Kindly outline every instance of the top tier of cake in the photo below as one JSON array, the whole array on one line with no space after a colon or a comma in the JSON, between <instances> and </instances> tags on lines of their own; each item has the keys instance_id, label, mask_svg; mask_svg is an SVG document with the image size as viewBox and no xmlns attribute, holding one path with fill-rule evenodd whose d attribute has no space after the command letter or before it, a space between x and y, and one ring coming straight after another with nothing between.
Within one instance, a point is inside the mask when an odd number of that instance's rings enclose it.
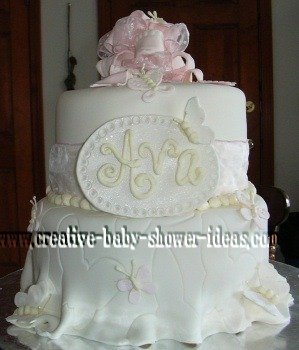
<instances>
[{"instance_id":1,"label":"top tier of cake","mask_svg":"<svg viewBox=\"0 0 299 350\"><path fill-rule=\"evenodd\" d=\"M178 215L201 207L210 199L216 196L229 195L236 191L247 189L248 152L245 97L242 91L234 87L234 83L204 81L202 72L196 68L193 58L185 52L189 41L189 32L184 24L171 24L151 13L147 16L141 11L135 11L129 16L119 20L111 31L100 39L98 52L100 60L96 66L102 78L90 88L66 92L60 97L57 107L56 131L57 141L50 154L50 177L52 201L57 204L74 205L86 209L95 209L121 215L137 217L166 216ZM223 203L228 203L227 199L222 199Z\"/></svg>"},{"instance_id":2,"label":"top tier of cake","mask_svg":"<svg viewBox=\"0 0 299 350\"><path fill-rule=\"evenodd\" d=\"M183 120L186 104L191 97L198 97L199 102L206 114L205 125L209 126L214 132L216 140L231 141L247 141L247 135L245 97L242 91L234 87L214 84L184 83L176 83L171 93L158 92L152 102L147 103L142 100L142 91L137 91L124 87L106 87L78 90L63 93L59 100L57 108L56 131L57 143L77 144L85 142L92 132L107 122L119 117L138 115L152 115L167 116Z\"/></svg>"}]
</instances>

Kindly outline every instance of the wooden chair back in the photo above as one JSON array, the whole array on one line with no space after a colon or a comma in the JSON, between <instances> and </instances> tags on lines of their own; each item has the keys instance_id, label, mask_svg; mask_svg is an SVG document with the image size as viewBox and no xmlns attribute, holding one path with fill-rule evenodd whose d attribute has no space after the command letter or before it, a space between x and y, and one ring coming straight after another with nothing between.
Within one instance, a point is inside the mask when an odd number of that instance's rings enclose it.
<instances>
[{"instance_id":1,"label":"wooden chair back","mask_svg":"<svg viewBox=\"0 0 299 350\"><path fill-rule=\"evenodd\" d=\"M277 243L277 236L279 232L279 227L288 217L290 209L290 201L289 197L282 189L272 186L257 186L257 191L259 195L263 197L267 204L270 215L270 218L268 222L269 246L269 258L274 261L276 257Z\"/></svg>"}]
</instances>

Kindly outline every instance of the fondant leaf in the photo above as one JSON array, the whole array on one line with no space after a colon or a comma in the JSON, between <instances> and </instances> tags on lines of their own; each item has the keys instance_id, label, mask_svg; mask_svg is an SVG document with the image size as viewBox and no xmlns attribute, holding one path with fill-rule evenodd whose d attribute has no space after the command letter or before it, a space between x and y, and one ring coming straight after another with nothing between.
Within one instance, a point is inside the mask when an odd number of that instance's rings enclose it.
<instances>
[{"instance_id":1,"label":"fondant leaf","mask_svg":"<svg viewBox=\"0 0 299 350\"><path fill-rule=\"evenodd\" d=\"M246 298L253 302L257 305L261 307L267 312L274 316L278 316L281 314L280 313L275 305L271 303L263 296L261 294L250 290L247 290L243 292L243 293Z\"/></svg>"}]
</instances>

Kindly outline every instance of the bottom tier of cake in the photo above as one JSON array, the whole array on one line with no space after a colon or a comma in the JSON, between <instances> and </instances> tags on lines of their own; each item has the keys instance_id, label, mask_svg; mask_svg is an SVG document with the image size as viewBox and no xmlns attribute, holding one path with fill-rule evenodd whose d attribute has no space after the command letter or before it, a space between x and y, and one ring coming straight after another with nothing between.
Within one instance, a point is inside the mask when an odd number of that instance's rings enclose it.
<instances>
[{"instance_id":1,"label":"bottom tier of cake","mask_svg":"<svg viewBox=\"0 0 299 350\"><path fill-rule=\"evenodd\" d=\"M242 331L255 321L276 324L288 322L289 318L288 306L292 303L288 282L268 263L268 248L265 243L267 233L252 229L252 222L244 220L237 208L231 207L213 208L176 217L133 219L119 217L105 213L52 204L46 198L36 205L35 221L45 234L33 233L34 248L29 249L21 281L21 291L15 296L16 310L7 320L16 325L50 338L57 338L64 334L73 335L113 345L141 345L153 343L162 339L171 339L186 343L200 343L208 336L219 332L236 333ZM65 248L67 235L58 235L54 232L68 232L70 227L87 232L76 236L84 246ZM263 200L259 196L258 201L264 206ZM91 231L102 236L91 235ZM117 247L126 243L127 247Z\"/></svg>"}]
</instances>

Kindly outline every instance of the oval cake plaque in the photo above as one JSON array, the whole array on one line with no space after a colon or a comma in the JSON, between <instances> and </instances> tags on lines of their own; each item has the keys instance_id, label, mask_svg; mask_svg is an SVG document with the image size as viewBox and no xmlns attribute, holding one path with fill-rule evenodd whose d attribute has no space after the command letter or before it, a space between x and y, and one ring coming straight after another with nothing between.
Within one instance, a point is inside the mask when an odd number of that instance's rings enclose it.
<instances>
[{"instance_id":1,"label":"oval cake plaque","mask_svg":"<svg viewBox=\"0 0 299 350\"><path fill-rule=\"evenodd\" d=\"M111 213L131 217L152 217L171 216L190 211L199 207L212 196L217 186L219 174L219 166L217 156L211 143L211 130L205 126L197 126L198 133L194 132L187 124L170 117L156 116L129 116L115 119L98 128L89 138L82 147L79 154L77 164L77 178L83 193L96 209Z\"/></svg>"}]
</instances>

